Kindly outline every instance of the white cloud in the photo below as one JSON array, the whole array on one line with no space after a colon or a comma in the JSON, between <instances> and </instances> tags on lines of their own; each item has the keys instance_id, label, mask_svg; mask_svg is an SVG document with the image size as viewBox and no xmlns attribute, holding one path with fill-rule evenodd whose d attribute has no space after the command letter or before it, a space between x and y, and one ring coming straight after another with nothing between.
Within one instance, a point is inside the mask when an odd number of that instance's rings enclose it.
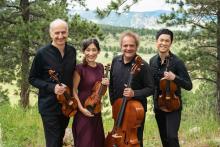
<instances>
[{"instance_id":1,"label":"white cloud","mask_svg":"<svg viewBox=\"0 0 220 147\"><path fill-rule=\"evenodd\" d=\"M106 6L112 1L110 0L86 0L86 4L89 9L94 10L98 7L98 8L102 9L107 7Z\"/></svg>"},{"instance_id":2,"label":"white cloud","mask_svg":"<svg viewBox=\"0 0 220 147\"><path fill-rule=\"evenodd\" d=\"M166 0L140 0L140 1L131 7L130 11L134 11L139 12L147 11L162 10L171 10L170 5L166 4L165 1ZM88 8L92 10L95 10L97 6L98 7L102 9L107 7L106 6L110 3L109 2L112 0L87 0L86 3ZM130 4L132 0L128 0L128 2L126 3Z\"/></svg>"},{"instance_id":3,"label":"white cloud","mask_svg":"<svg viewBox=\"0 0 220 147\"><path fill-rule=\"evenodd\" d=\"M142 0L136 4L132 6L131 11L139 11L137 12L147 11L162 10L171 10L171 9L168 4L165 3L165 0Z\"/></svg>"}]
</instances>

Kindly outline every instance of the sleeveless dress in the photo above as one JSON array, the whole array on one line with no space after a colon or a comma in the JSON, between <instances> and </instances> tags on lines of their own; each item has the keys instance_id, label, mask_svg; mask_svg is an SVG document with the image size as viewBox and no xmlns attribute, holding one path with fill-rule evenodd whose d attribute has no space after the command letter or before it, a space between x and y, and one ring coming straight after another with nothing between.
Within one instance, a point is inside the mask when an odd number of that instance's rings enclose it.
<instances>
[{"instance_id":1,"label":"sleeveless dress","mask_svg":"<svg viewBox=\"0 0 220 147\"><path fill-rule=\"evenodd\" d=\"M104 130L102 120L101 113L92 117L88 117L83 114L79 111L78 111L74 117L72 128L74 140L75 147L104 147L104 139L105 141ZM88 96L90 96L92 91L91 91L96 81L101 81L102 78L104 73L104 69L102 64L98 63L96 67L87 66L80 64L79 63L76 67L76 71L79 73L80 77L80 82L78 88L78 95L82 105L84 105L84 103Z\"/></svg>"}]
</instances>

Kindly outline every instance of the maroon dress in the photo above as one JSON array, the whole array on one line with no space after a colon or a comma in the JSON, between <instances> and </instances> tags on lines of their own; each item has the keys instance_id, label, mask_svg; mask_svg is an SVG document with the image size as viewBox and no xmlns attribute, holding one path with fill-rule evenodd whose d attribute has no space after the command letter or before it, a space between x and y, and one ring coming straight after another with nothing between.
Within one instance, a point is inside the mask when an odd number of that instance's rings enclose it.
<instances>
[{"instance_id":1,"label":"maroon dress","mask_svg":"<svg viewBox=\"0 0 220 147\"><path fill-rule=\"evenodd\" d=\"M88 117L83 114L79 111L78 111L74 117L72 128L74 140L75 147L104 147L104 138L105 140L104 134L104 130L101 115L101 113L93 117ZM87 98L87 97L91 95L91 91L96 81L101 81L102 77L103 77L104 69L102 64L98 63L96 67L86 66L80 64L76 66L76 71L79 73L80 77L80 82L78 88L78 95L82 105L84 105L84 103Z\"/></svg>"}]
</instances>

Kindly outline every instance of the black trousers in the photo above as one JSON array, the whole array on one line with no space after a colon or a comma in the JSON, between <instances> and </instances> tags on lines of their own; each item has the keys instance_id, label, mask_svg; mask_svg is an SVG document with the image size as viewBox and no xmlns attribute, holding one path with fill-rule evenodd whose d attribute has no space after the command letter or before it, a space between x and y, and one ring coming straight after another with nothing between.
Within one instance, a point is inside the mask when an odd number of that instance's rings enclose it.
<instances>
[{"instance_id":1,"label":"black trousers","mask_svg":"<svg viewBox=\"0 0 220 147\"><path fill-rule=\"evenodd\" d=\"M181 116L181 110L176 111L172 112L165 112L158 110L155 111L155 116L159 130L161 141L163 145L163 147L180 147L178 137L178 131L180 126Z\"/></svg>"},{"instance_id":2,"label":"black trousers","mask_svg":"<svg viewBox=\"0 0 220 147\"><path fill-rule=\"evenodd\" d=\"M62 147L63 142L63 138L65 134L65 130L68 125L69 121L69 118L64 116L65 115L41 115L42 120L43 124L45 137L46 141L46 147Z\"/></svg>"},{"instance_id":3,"label":"black trousers","mask_svg":"<svg viewBox=\"0 0 220 147\"><path fill-rule=\"evenodd\" d=\"M138 135L138 139L140 142L140 147L143 147L143 136L144 126L145 122L146 112L144 114L144 118L143 122L142 122L140 127L138 128L138 132L137 137Z\"/></svg>"}]
</instances>

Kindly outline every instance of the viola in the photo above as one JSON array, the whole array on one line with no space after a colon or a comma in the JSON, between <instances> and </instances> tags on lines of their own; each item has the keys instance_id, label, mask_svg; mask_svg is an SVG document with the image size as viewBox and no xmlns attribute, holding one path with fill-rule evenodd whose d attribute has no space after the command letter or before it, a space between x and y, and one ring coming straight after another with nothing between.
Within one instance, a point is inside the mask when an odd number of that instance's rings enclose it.
<instances>
[{"instance_id":1,"label":"viola","mask_svg":"<svg viewBox=\"0 0 220 147\"><path fill-rule=\"evenodd\" d=\"M169 80L165 79L162 78L160 81L160 85L161 95L159 95L158 100L158 105L161 110L165 112L171 112L179 109L180 105L180 102L179 97L175 95L175 91L177 90L177 86L174 82L174 81ZM168 71L169 62L170 58L168 55L165 59L166 63L166 71Z\"/></svg>"},{"instance_id":2,"label":"viola","mask_svg":"<svg viewBox=\"0 0 220 147\"><path fill-rule=\"evenodd\" d=\"M140 127L142 122L144 118L144 109L142 105L139 101L124 96L123 98L118 98L114 103L112 107L112 112L114 121L114 125L112 131L108 133L108 134L105 140L105 147L140 147L140 143L139 143L137 135L137 131L138 127ZM128 83L128 87L131 87L131 82L133 78L133 75L137 74L140 70L142 60L140 56L136 56L135 60L135 64L133 65L129 76Z\"/></svg>"},{"instance_id":3,"label":"viola","mask_svg":"<svg viewBox=\"0 0 220 147\"><path fill-rule=\"evenodd\" d=\"M94 85L92 90L92 94L87 98L84 104L84 107L88 110L93 114L97 114L101 112L101 99L104 94L105 96L105 94L107 90L107 86L102 84L102 82L101 81L97 81ZM105 73L103 77L105 78L108 77L108 73L110 69L110 64L107 64L105 67Z\"/></svg>"},{"instance_id":4,"label":"viola","mask_svg":"<svg viewBox=\"0 0 220 147\"><path fill-rule=\"evenodd\" d=\"M57 95L57 98L58 102L62 104L62 112L66 117L70 117L74 116L77 111L77 104L78 104L76 99L75 98L71 96L69 87L66 86L65 89L64 93L61 95ZM48 72L51 78L55 81L56 81L57 84L59 84L59 86L63 86L62 85L57 76L56 72L53 70L49 70Z\"/></svg>"}]
</instances>

